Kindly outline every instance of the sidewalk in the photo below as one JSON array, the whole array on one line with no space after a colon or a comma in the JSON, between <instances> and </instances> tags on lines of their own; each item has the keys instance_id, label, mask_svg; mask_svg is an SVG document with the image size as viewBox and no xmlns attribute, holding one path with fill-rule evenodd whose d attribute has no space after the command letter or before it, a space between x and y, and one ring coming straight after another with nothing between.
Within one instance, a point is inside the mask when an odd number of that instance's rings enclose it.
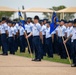
<instances>
[{"instance_id":1,"label":"sidewalk","mask_svg":"<svg viewBox=\"0 0 76 75\"><path fill-rule=\"evenodd\" d=\"M10 55L8 56L0 56L0 75L76 75L76 68L74 68L70 67L70 65L58 63L46 61L36 62L31 61L31 60L32 59L23 57Z\"/></svg>"}]
</instances>

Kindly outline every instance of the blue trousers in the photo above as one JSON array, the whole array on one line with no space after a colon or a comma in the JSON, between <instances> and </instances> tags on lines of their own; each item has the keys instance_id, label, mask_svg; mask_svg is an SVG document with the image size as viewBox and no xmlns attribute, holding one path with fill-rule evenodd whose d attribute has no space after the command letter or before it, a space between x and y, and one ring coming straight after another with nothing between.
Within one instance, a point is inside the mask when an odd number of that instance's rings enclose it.
<instances>
[{"instance_id":1,"label":"blue trousers","mask_svg":"<svg viewBox=\"0 0 76 75\"><path fill-rule=\"evenodd\" d=\"M59 54L58 45L58 39L56 34L54 34L54 38L53 45L53 51L55 54Z\"/></svg>"},{"instance_id":2,"label":"blue trousers","mask_svg":"<svg viewBox=\"0 0 76 75\"><path fill-rule=\"evenodd\" d=\"M75 64L76 66L76 40L74 40L72 44L72 48L73 54L72 53L73 60L73 64Z\"/></svg>"},{"instance_id":3,"label":"blue trousers","mask_svg":"<svg viewBox=\"0 0 76 75\"><path fill-rule=\"evenodd\" d=\"M14 38L12 37L8 37L8 45L10 53L11 54L15 54L15 49L14 46L15 48L14 43Z\"/></svg>"},{"instance_id":4,"label":"blue trousers","mask_svg":"<svg viewBox=\"0 0 76 75\"><path fill-rule=\"evenodd\" d=\"M53 57L53 53L52 42L52 38L50 37L51 38L46 38L46 43L45 41L46 47L46 51L48 55L48 57Z\"/></svg>"},{"instance_id":5,"label":"blue trousers","mask_svg":"<svg viewBox=\"0 0 76 75\"><path fill-rule=\"evenodd\" d=\"M20 48L20 52L25 52L25 39L24 35L20 36L19 36Z\"/></svg>"},{"instance_id":6,"label":"blue trousers","mask_svg":"<svg viewBox=\"0 0 76 75\"><path fill-rule=\"evenodd\" d=\"M1 34L0 37L0 47L2 45L1 40Z\"/></svg>"},{"instance_id":7,"label":"blue trousers","mask_svg":"<svg viewBox=\"0 0 76 75\"><path fill-rule=\"evenodd\" d=\"M71 43L71 39L69 39L66 44L69 54L70 58L72 59L73 58L72 55L73 51L72 53L72 48L70 47L72 47Z\"/></svg>"},{"instance_id":8,"label":"blue trousers","mask_svg":"<svg viewBox=\"0 0 76 75\"><path fill-rule=\"evenodd\" d=\"M32 36L28 38L29 43L30 45L31 51L33 54L33 43L32 42L33 36ZM30 54L30 50L28 46L28 51ZM26 34L29 35L31 33Z\"/></svg>"},{"instance_id":9,"label":"blue trousers","mask_svg":"<svg viewBox=\"0 0 76 75\"><path fill-rule=\"evenodd\" d=\"M2 48L3 54L8 54L8 49L7 42L7 38L6 34L1 34L1 38Z\"/></svg>"},{"instance_id":10,"label":"blue trousers","mask_svg":"<svg viewBox=\"0 0 76 75\"><path fill-rule=\"evenodd\" d=\"M38 36L34 36L33 39L33 45L35 52L35 59L40 59L40 61L42 57L41 53L42 55L42 50L40 44L41 44L40 37Z\"/></svg>"},{"instance_id":11,"label":"blue trousers","mask_svg":"<svg viewBox=\"0 0 76 75\"><path fill-rule=\"evenodd\" d=\"M43 50L43 56L46 56L46 48L45 45L46 47L45 42L46 38L45 40L45 35L43 35L43 42L42 46Z\"/></svg>"},{"instance_id":12,"label":"blue trousers","mask_svg":"<svg viewBox=\"0 0 76 75\"><path fill-rule=\"evenodd\" d=\"M15 35L14 44L14 48L16 52L18 49L18 37Z\"/></svg>"},{"instance_id":13,"label":"blue trousers","mask_svg":"<svg viewBox=\"0 0 76 75\"><path fill-rule=\"evenodd\" d=\"M67 57L66 51L63 43L62 37L58 37L58 47L60 56L62 59L66 59Z\"/></svg>"}]
</instances>

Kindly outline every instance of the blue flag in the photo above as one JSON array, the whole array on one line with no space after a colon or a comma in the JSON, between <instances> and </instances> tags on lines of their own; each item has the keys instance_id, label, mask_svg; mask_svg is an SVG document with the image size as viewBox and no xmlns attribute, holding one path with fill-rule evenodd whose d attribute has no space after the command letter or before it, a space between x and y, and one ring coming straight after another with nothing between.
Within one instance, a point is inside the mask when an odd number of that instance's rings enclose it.
<instances>
[{"instance_id":1,"label":"blue flag","mask_svg":"<svg viewBox=\"0 0 76 75\"><path fill-rule=\"evenodd\" d=\"M25 25L24 27L25 24L25 21L23 17L22 16L21 12L19 11L18 13L20 21L20 25L25 29Z\"/></svg>"},{"instance_id":2,"label":"blue flag","mask_svg":"<svg viewBox=\"0 0 76 75\"><path fill-rule=\"evenodd\" d=\"M57 25L58 20L57 16L55 12L53 12L52 19L52 23L50 25L50 34L57 28L58 24Z\"/></svg>"},{"instance_id":3,"label":"blue flag","mask_svg":"<svg viewBox=\"0 0 76 75\"><path fill-rule=\"evenodd\" d=\"M22 18L21 12L20 11L18 12L19 18Z\"/></svg>"}]
</instances>

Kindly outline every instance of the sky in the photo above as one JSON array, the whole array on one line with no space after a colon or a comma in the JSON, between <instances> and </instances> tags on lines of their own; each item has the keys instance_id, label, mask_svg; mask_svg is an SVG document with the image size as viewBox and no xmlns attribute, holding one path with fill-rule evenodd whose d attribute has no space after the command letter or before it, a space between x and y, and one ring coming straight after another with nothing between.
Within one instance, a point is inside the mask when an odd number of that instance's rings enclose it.
<instances>
[{"instance_id":1,"label":"sky","mask_svg":"<svg viewBox=\"0 0 76 75\"><path fill-rule=\"evenodd\" d=\"M6 6L18 9L19 7L21 10L23 4L25 8L39 7L46 8L50 8L54 6L66 5L64 6L68 7L72 7L71 6L73 7L76 6L76 0L0 0L0 6ZM32 17L36 14L38 13L27 13L27 16L32 16ZM40 15L42 18L42 14L41 13L37 14ZM14 15L17 16L17 14Z\"/></svg>"}]
</instances>

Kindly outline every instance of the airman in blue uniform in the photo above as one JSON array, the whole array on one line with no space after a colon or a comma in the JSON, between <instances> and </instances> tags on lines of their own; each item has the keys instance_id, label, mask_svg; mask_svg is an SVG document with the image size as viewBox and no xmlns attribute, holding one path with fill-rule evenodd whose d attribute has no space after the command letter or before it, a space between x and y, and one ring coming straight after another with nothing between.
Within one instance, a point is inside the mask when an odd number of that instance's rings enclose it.
<instances>
[{"instance_id":1,"label":"airman in blue uniform","mask_svg":"<svg viewBox=\"0 0 76 75\"><path fill-rule=\"evenodd\" d=\"M31 61L41 61L42 54L41 56L41 54L42 52L40 44L41 46L41 39L43 42L43 39L41 29L41 25L39 23L39 18L40 17L36 16L34 18L34 24L32 28L32 32L27 36L25 37L27 38L31 36L32 34L33 36L33 42L35 53L35 59Z\"/></svg>"},{"instance_id":2,"label":"airman in blue uniform","mask_svg":"<svg viewBox=\"0 0 76 75\"><path fill-rule=\"evenodd\" d=\"M25 24L25 30L27 33L28 36L32 31L33 24L31 23L31 19L29 17L27 20L27 24ZM31 36L28 38L31 50L32 54L33 52L33 45L32 40L33 36ZM30 54L30 50L28 46L28 50Z\"/></svg>"},{"instance_id":3,"label":"airman in blue uniform","mask_svg":"<svg viewBox=\"0 0 76 75\"><path fill-rule=\"evenodd\" d=\"M62 38L66 39L65 38L65 34L66 28L64 24L65 24L65 21L63 20L61 20L60 24L56 29L56 33L58 37L58 47L60 56L62 59L66 59L67 57L66 51L63 43L63 39Z\"/></svg>"},{"instance_id":4,"label":"airman in blue uniform","mask_svg":"<svg viewBox=\"0 0 76 75\"><path fill-rule=\"evenodd\" d=\"M48 23L46 24L45 37L46 38L45 43L46 47L46 51L48 55L48 57L53 57L53 53L52 42L52 34L50 34L50 23Z\"/></svg>"},{"instance_id":5,"label":"airman in blue uniform","mask_svg":"<svg viewBox=\"0 0 76 75\"><path fill-rule=\"evenodd\" d=\"M76 18L74 21L73 29L69 36L64 42L64 43L68 43L66 42L71 38L72 45L71 43L72 46L73 55L72 53L73 60L73 64L70 66L75 67L76 67Z\"/></svg>"},{"instance_id":6,"label":"airman in blue uniform","mask_svg":"<svg viewBox=\"0 0 76 75\"><path fill-rule=\"evenodd\" d=\"M11 54L15 55L13 54L15 54L14 44L15 46L14 41L15 38L13 25L12 21L9 21L8 24L8 45L10 53Z\"/></svg>"},{"instance_id":7,"label":"airman in blue uniform","mask_svg":"<svg viewBox=\"0 0 76 75\"><path fill-rule=\"evenodd\" d=\"M1 44L2 46L1 41L1 19L0 22L0 51L1 49Z\"/></svg>"},{"instance_id":8,"label":"airman in blue uniform","mask_svg":"<svg viewBox=\"0 0 76 75\"><path fill-rule=\"evenodd\" d=\"M2 22L1 27L1 37L2 49L3 54L1 55L8 55L8 51L7 40L8 28L8 26L6 22L6 18L4 17L3 16L2 20L1 24Z\"/></svg>"},{"instance_id":9,"label":"airman in blue uniform","mask_svg":"<svg viewBox=\"0 0 76 75\"><path fill-rule=\"evenodd\" d=\"M73 21L69 21L68 24L68 26L65 32L65 33L67 39L70 35L73 29ZM72 43L71 42L71 38L67 41L66 45L71 59L72 59L72 50L71 47L72 49L71 45Z\"/></svg>"},{"instance_id":10,"label":"airman in blue uniform","mask_svg":"<svg viewBox=\"0 0 76 75\"><path fill-rule=\"evenodd\" d=\"M21 23L19 27L18 27L19 39L20 47L20 51L21 53L25 52L25 30L22 26Z\"/></svg>"}]
</instances>

